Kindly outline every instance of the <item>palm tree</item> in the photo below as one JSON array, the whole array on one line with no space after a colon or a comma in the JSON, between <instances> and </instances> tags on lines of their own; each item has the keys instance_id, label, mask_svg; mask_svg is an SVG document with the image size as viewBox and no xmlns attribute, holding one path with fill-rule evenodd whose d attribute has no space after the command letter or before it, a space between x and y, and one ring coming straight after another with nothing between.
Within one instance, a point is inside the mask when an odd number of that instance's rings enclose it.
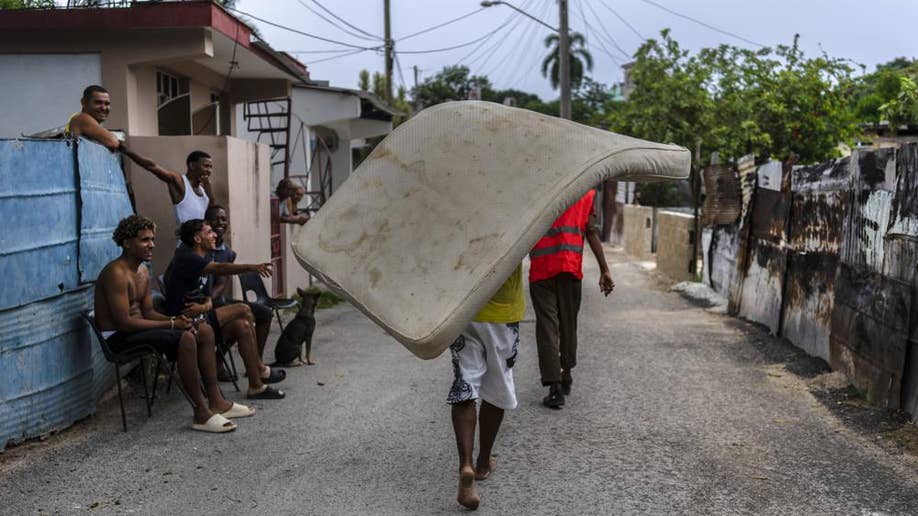
<instances>
[{"instance_id":1,"label":"palm tree","mask_svg":"<svg viewBox=\"0 0 918 516\"><path fill-rule=\"evenodd\" d=\"M570 79L572 89L577 89L582 82L584 75L584 63L587 71L592 71L593 63L592 56L585 47L585 39L583 35L573 31L570 35ZM545 38L544 45L551 48L550 52L542 62L542 75L550 78L552 89L559 89L559 75L560 61L559 42L560 38L558 34L551 34Z\"/></svg>"}]
</instances>

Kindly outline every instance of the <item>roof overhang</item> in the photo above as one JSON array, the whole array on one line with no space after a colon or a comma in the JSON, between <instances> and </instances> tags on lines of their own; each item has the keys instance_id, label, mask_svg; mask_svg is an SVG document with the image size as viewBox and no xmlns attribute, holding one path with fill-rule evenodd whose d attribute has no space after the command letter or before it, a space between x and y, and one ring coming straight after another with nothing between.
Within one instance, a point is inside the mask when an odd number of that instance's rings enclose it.
<instances>
[{"instance_id":1,"label":"roof overhang","mask_svg":"<svg viewBox=\"0 0 918 516\"><path fill-rule=\"evenodd\" d=\"M136 30L203 28L210 29L213 35L213 58L198 58L198 63L220 74L226 74L231 60L235 61L246 78L284 78L295 82L309 80L305 67L288 55L276 52L263 42L252 42L253 29L229 13L217 4L207 0L177 2L136 2L127 7L0 10L0 31L12 33L20 32L68 32L81 31L104 32L120 32Z\"/></svg>"},{"instance_id":2,"label":"roof overhang","mask_svg":"<svg viewBox=\"0 0 918 516\"><path fill-rule=\"evenodd\" d=\"M367 91L319 85L308 83L299 83L294 85L295 88L357 96L360 100L361 106L361 111L360 118L384 121L391 121L394 116L399 116L404 114L388 105L377 96Z\"/></svg>"}]
</instances>

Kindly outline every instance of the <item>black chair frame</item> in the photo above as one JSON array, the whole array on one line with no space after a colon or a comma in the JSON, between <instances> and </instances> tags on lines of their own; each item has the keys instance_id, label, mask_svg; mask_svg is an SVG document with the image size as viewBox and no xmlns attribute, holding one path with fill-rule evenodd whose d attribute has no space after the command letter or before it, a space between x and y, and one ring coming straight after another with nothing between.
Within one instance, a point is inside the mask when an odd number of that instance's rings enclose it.
<instances>
[{"instance_id":1,"label":"black chair frame","mask_svg":"<svg viewBox=\"0 0 918 516\"><path fill-rule=\"evenodd\" d=\"M248 292L253 292L256 298L255 303L262 304L272 309L276 317L281 333L285 330L279 310L293 308L297 306L296 300L286 298L276 298L269 296L266 288L260 276L257 272L247 272L238 275L242 293L242 298L248 300Z\"/></svg>"},{"instance_id":2,"label":"black chair frame","mask_svg":"<svg viewBox=\"0 0 918 516\"><path fill-rule=\"evenodd\" d=\"M120 367L121 366L150 355L155 361L154 379L152 388L148 387L145 367L140 367L142 381L144 388L144 398L147 409L148 417L152 416L152 406L155 401L156 396L159 372L164 372L169 378L170 386L174 377L175 362L170 368L163 367L163 364L169 362L168 358L151 346L143 345L136 346L122 352L114 352L109 346L105 338L95 324L92 313L81 314L98 341L105 357L114 367L122 421L123 431L127 433L126 414L121 382ZM179 384L179 389L190 404L194 407L194 402Z\"/></svg>"}]
</instances>

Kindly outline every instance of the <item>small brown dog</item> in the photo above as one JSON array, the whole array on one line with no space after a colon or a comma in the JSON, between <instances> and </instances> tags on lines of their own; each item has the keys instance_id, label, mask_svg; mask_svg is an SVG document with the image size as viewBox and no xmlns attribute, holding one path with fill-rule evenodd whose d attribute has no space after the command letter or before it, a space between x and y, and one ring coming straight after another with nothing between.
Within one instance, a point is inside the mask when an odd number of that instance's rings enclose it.
<instances>
[{"instance_id":1,"label":"small brown dog","mask_svg":"<svg viewBox=\"0 0 918 516\"><path fill-rule=\"evenodd\" d=\"M275 363L271 366L291 367L303 364L303 348L305 343L305 364L314 365L311 354L312 339L316 324L314 313L320 297L320 292L308 292L298 288L297 292L301 299L300 308L293 320L288 323L278 340L275 349Z\"/></svg>"}]
</instances>

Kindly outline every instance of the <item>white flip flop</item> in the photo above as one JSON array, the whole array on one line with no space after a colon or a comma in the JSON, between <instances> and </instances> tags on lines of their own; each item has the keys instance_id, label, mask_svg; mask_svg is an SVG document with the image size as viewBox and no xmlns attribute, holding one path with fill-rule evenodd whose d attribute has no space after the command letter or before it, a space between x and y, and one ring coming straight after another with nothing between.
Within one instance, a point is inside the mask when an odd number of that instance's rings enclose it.
<instances>
[{"instance_id":1,"label":"white flip flop","mask_svg":"<svg viewBox=\"0 0 918 516\"><path fill-rule=\"evenodd\" d=\"M195 423L191 425L192 429L197 431L213 433L224 433L232 431L237 428L235 424L220 414L213 414L205 423L201 424ZM230 425L226 426L228 422Z\"/></svg>"},{"instance_id":2,"label":"white flip flop","mask_svg":"<svg viewBox=\"0 0 918 516\"><path fill-rule=\"evenodd\" d=\"M226 411L220 414L224 417L229 419L250 417L254 415L256 411L254 407L247 406L233 402L232 407Z\"/></svg>"}]
</instances>

